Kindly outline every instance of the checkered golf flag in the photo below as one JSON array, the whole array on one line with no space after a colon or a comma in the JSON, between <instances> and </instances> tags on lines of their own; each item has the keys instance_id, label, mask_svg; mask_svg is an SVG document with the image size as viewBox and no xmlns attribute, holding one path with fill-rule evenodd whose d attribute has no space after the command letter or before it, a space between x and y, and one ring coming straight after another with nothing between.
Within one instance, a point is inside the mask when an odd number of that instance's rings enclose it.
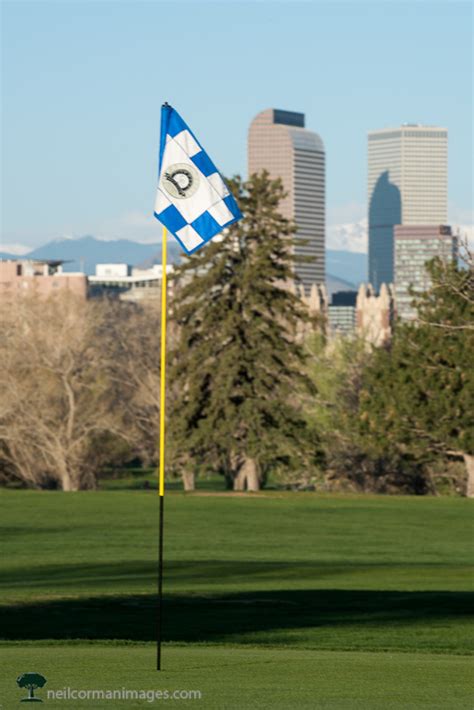
<instances>
[{"instance_id":1,"label":"checkered golf flag","mask_svg":"<svg viewBox=\"0 0 474 710\"><path fill-rule=\"evenodd\" d=\"M214 164L180 115L168 103L162 106L159 166L159 175L154 215L176 238L187 253L192 254L228 226L242 217L236 202Z\"/></svg>"}]
</instances>

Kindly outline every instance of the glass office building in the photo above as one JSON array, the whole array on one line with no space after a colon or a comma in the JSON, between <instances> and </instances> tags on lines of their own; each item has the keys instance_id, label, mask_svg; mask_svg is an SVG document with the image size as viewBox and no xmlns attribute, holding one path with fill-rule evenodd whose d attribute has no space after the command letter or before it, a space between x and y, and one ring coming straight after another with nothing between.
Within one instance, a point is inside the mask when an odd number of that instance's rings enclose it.
<instances>
[{"instance_id":1,"label":"glass office building","mask_svg":"<svg viewBox=\"0 0 474 710\"><path fill-rule=\"evenodd\" d=\"M412 320L416 318L416 311L412 305L413 296L409 291L421 292L430 288L430 276L425 268L426 262L438 256L444 260L455 260L457 255L457 238L452 235L451 227L443 225L429 226L399 226L394 227L395 243L395 295L397 316L402 320Z\"/></svg>"},{"instance_id":2,"label":"glass office building","mask_svg":"<svg viewBox=\"0 0 474 710\"><path fill-rule=\"evenodd\" d=\"M445 224L447 220L447 150L448 134L445 128L406 124L401 127L372 131L368 136L369 260L369 279L378 293L381 283L392 283L394 276L394 226L398 224L405 225L428 225Z\"/></svg>"},{"instance_id":3,"label":"glass office building","mask_svg":"<svg viewBox=\"0 0 474 710\"><path fill-rule=\"evenodd\" d=\"M305 240L307 244L295 244L295 255L311 256L315 261L303 264L295 263L295 271L299 281L304 287L308 295L312 284L323 284L325 280L325 152L322 140L319 135L305 128L305 114L275 109L267 109L256 116L250 125L248 140L248 167L249 175L266 169L272 178L281 177L287 196L280 206L282 214L289 219L294 220L298 228L297 236Z\"/></svg>"}]
</instances>

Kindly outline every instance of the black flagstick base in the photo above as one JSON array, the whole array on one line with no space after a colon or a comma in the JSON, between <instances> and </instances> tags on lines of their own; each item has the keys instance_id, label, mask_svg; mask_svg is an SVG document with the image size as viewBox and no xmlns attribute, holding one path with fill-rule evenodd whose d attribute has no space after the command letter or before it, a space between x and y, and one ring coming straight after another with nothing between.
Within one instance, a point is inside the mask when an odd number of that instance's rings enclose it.
<instances>
[{"instance_id":1,"label":"black flagstick base","mask_svg":"<svg viewBox=\"0 0 474 710\"><path fill-rule=\"evenodd\" d=\"M157 630L157 671L161 671L161 656L162 634L162 622L163 616L162 611L163 603L162 599L163 579L163 538L164 516L164 495L159 495L159 528L158 551L158 607Z\"/></svg>"}]
</instances>

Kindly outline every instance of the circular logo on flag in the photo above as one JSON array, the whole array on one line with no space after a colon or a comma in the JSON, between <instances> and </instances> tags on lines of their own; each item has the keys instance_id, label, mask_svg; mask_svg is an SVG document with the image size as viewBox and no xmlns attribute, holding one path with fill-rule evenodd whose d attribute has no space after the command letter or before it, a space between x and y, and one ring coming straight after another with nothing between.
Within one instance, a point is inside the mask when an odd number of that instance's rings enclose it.
<instances>
[{"instance_id":1,"label":"circular logo on flag","mask_svg":"<svg viewBox=\"0 0 474 710\"><path fill-rule=\"evenodd\" d=\"M199 184L199 175L197 169L188 163L182 164L178 163L169 166L164 170L161 182L164 188L172 197L180 199L190 197L197 191Z\"/></svg>"}]
</instances>

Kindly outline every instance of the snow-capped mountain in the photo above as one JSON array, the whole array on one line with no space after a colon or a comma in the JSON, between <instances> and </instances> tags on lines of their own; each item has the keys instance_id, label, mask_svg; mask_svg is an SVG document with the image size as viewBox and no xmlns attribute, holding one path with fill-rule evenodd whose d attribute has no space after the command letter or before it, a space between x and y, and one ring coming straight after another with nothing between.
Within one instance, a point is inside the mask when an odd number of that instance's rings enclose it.
<instances>
[{"instance_id":1,"label":"snow-capped mountain","mask_svg":"<svg viewBox=\"0 0 474 710\"><path fill-rule=\"evenodd\" d=\"M474 249L474 225L463 225L453 224L452 229L454 234L458 234L461 240L466 240L472 249Z\"/></svg>"},{"instance_id":2,"label":"snow-capped mountain","mask_svg":"<svg viewBox=\"0 0 474 710\"><path fill-rule=\"evenodd\" d=\"M1 243L1 253L7 253L10 255L19 256L24 255L31 251L31 247L24 245L16 243Z\"/></svg>"},{"instance_id":3,"label":"snow-capped mountain","mask_svg":"<svg viewBox=\"0 0 474 710\"><path fill-rule=\"evenodd\" d=\"M368 221L365 217L357 222L328 225L326 248L333 250L342 250L360 253L368 253ZM474 246L474 225L450 223L454 234L458 234Z\"/></svg>"},{"instance_id":4,"label":"snow-capped mountain","mask_svg":"<svg viewBox=\"0 0 474 710\"><path fill-rule=\"evenodd\" d=\"M326 248L332 250L340 250L359 253L367 253L368 249L368 220L365 218L353 223L333 224L327 226Z\"/></svg>"},{"instance_id":5,"label":"snow-capped mountain","mask_svg":"<svg viewBox=\"0 0 474 710\"><path fill-rule=\"evenodd\" d=\"M87 274L94 274L96 263L127 263L131 265L150 265L161 259L161 243L143 243L126 239L106 240L91 236L69 237L55 239L40 247L34 249L20 244L1 244L0 259L24 257L43 259L61 259L65 261L64 267L66 271L83 271ZM328 279L339 280L355 287L360 283L367 281L367 219L362 219L356 222L329 225L327 229L326 258L326 268ZM474 248L474 225L464 225L452 224L453 232L465 238ZM169 239L169 259L175 263L179 260L180 250L179 246L174 240Z\"/></svg>"},{"instance_id":6,"label":"snow-capped mountain","mask_svg":"<svg viewBox=\"0 0 474 710\"><path fill-rule=\"evenodd\" d=\"M42 246L22 254L25 258L48 259L64 260L64 271L82 271L88 275L95 274L96 263L126 263L134 266L154 258L161 259L161 244L143 244L129 240L118 240L102 241L90 235L78 238L67 237L63 239L55 239ZM169 258L171 262L176 262L179 257L179 247L170 241L169 246ZM0 252L0 258L16 258L18 254Z\"/></svg>"},{"instance_id":7,"label":"snow-capped mountain","mask_svg":"<svg viewBox=\"0 0 474 710\"><path fill-rule=\"evenodd\" d=\"M89 275L94 274L97 263L126 263L134 266L141 265L148 266L161 260L161 243L145 244L129 240L100 240L90 235L78 238L55 239L38 248L20 254L26 258L49 259L61 259L65 262L63 267L65 271L82 271ZM365 254L346 250L334 250L328 249L326 253L326 269L330 278L347 282L346 286L356 285L361 281L366 280L367 267ZM176 263L179 259L181 251L179 245L174 240L169 239L169 260ZM5 252L0 252L0 258L16 258L20 253Z\"/></svg>"}]
</instances>

